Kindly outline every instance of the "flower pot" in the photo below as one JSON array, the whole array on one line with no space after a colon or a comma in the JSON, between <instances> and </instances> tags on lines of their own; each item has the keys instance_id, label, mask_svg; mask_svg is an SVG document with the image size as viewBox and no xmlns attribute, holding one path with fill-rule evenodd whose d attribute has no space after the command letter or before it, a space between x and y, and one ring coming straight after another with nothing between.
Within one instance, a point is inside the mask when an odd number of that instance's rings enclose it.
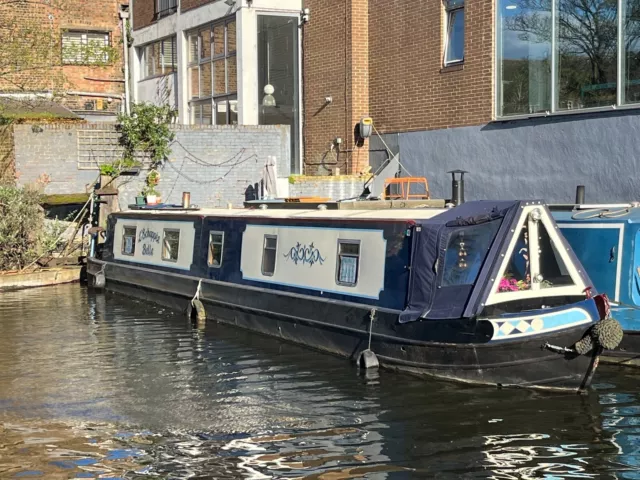
<instances>
[{"instance_id":1,"label":"flower pot","mask_svg":"<svg viewBox=\"0 0 640 480\"><path fill-rule=\"evenodd\" d=\"M136 205L141 206L146 204L145 197L143 196L137 196L136 195L135 200Z\"/></svg>"},{"instance_id":2,"label":"flower pot","mask_svg":"<svg viewBox=\"0 0 640 480\"><path fill-rule=\"evenodd\" d=\"M158 200L156 195L148 195L147 194L146 199L147 204L152 205L158 204L157 203Z\"/></svg>"}]
</instances>

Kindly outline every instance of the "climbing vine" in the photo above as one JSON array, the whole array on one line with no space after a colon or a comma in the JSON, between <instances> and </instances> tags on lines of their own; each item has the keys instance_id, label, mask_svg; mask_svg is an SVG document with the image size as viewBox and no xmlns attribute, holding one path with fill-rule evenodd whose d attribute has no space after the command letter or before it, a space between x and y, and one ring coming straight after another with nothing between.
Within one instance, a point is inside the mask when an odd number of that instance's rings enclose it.
<instances>
[{"instance_id":1,"label":"climbing vine","mask_svg":"<svg viewBox=\"0 0 640 480\"><path fill-rule=\"evenodd\" d=\"M112 163L101 165L100 170L101 174L116 177L125 171L141 166L143 159L148 158L152 169L158 167L171 153L170 144L174 138L174 133L169 128L176 113L167 105L159 106L147 103L132 104L131 114L119 114L118 117L120 137L119 141L123 149L122 158Z\"/></svg>"}]
</instances>

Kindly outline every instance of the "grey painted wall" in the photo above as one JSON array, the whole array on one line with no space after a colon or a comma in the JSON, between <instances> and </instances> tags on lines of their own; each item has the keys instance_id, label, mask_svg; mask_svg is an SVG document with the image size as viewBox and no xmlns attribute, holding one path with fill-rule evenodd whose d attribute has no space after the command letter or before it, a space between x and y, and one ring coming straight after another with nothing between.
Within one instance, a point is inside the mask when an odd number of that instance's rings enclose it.
<instances>
[{"instance_id":1,"label":"grey painted wall","mask_svg":"<svg viewBox=\"0 0 640 480\"><path fill-rule=\"evenodd\" d=\"M404 133L399 133L399 145L402 163L412 175L427 177L433 197L450 198L451 184L449 170L464 169L470 172L466 177L466 199L543 199L548 202L574 202L576 185L586 185L586 202L626 202L640 199L640 115L637 110L597 113L491 123L483 126Z\"/></svg>"},{"instance_id":2,"label":"grey painted wall","mask_svg":"<svg viewBox=\"0 0 640 480\"><path fill-rule=\"evenodd\" d=\"M270 155L276 158L278 176L286 179L289 175L290 141L289 126L175 126L176 137L169 160L160 168L161 179L157 188L165 203L181 203L182 191L190 191L193 204L214 207L232 205L241 206L245 199L261 182L265 163ZM78 130L89 130L105 143L103 132L114 128L113 124L93 125L47 125L39 126L15 125L15 158L16 168L20 173L18 181L22 185L35 182L41 174L49 174L51 181L44 191L49 194L86 192L97 178L98 169L78 169ZM118 181L120 189L119 203L122 209L135 202L135 197L142 189L146 174L145 170L138 175L121 177ZM105 155L109 147L102 143L94 148L95 156ZM117 143L111 146L117 153Z\"/></svg>"}]
</instances>

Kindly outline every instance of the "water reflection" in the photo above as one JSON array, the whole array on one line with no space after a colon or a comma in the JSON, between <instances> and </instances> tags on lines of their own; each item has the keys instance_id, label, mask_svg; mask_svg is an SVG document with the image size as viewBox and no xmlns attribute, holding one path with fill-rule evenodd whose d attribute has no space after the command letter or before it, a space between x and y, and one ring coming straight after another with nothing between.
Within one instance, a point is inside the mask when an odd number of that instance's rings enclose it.
<instances>
[{"instance_id":1,"label":"water reflection","mask_svg":"<svg viewBox=\"0 0 640 480\"><path fill-rule=\"evenodd\" d=\"M392 478L639 478L640 414L636 377L629 373L608 373L611 382L589 396L547 395L529 391L484 389L441 383L383 371L365 376L347 361L213 323L200 330L192 328L181 315L153 305L109 294L92 294L74 285L1 295L0 302L0 456L11 458L6 471L44 478L68 478L72 475L115 475L112 467L121 455L121 478L212 476L216 478Z\"/></svg>"}]
</instances>

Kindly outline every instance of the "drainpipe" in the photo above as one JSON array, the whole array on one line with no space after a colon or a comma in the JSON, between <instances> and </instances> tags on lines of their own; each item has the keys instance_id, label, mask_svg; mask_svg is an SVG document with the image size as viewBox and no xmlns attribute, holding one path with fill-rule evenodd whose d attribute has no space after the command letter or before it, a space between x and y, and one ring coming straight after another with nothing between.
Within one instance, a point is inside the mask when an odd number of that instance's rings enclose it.
<instances>
[{"instance_id":1,"label":"drainpipe","mask_svg":"<svg viewBox=\"0 0 640 480\"><path fill-rule=\"evenodd\" d=\"M130 96L129 92L130 88L129 81L129 61L128 54L129 52L127 34L127 22L130 16L128 10L128 6L122 6L120 12L121 26L122 30L123 42L124 81L125 90L124 97L124 110L125 114L129 114L130 110Z\"/></svg>"}]
</instances>

